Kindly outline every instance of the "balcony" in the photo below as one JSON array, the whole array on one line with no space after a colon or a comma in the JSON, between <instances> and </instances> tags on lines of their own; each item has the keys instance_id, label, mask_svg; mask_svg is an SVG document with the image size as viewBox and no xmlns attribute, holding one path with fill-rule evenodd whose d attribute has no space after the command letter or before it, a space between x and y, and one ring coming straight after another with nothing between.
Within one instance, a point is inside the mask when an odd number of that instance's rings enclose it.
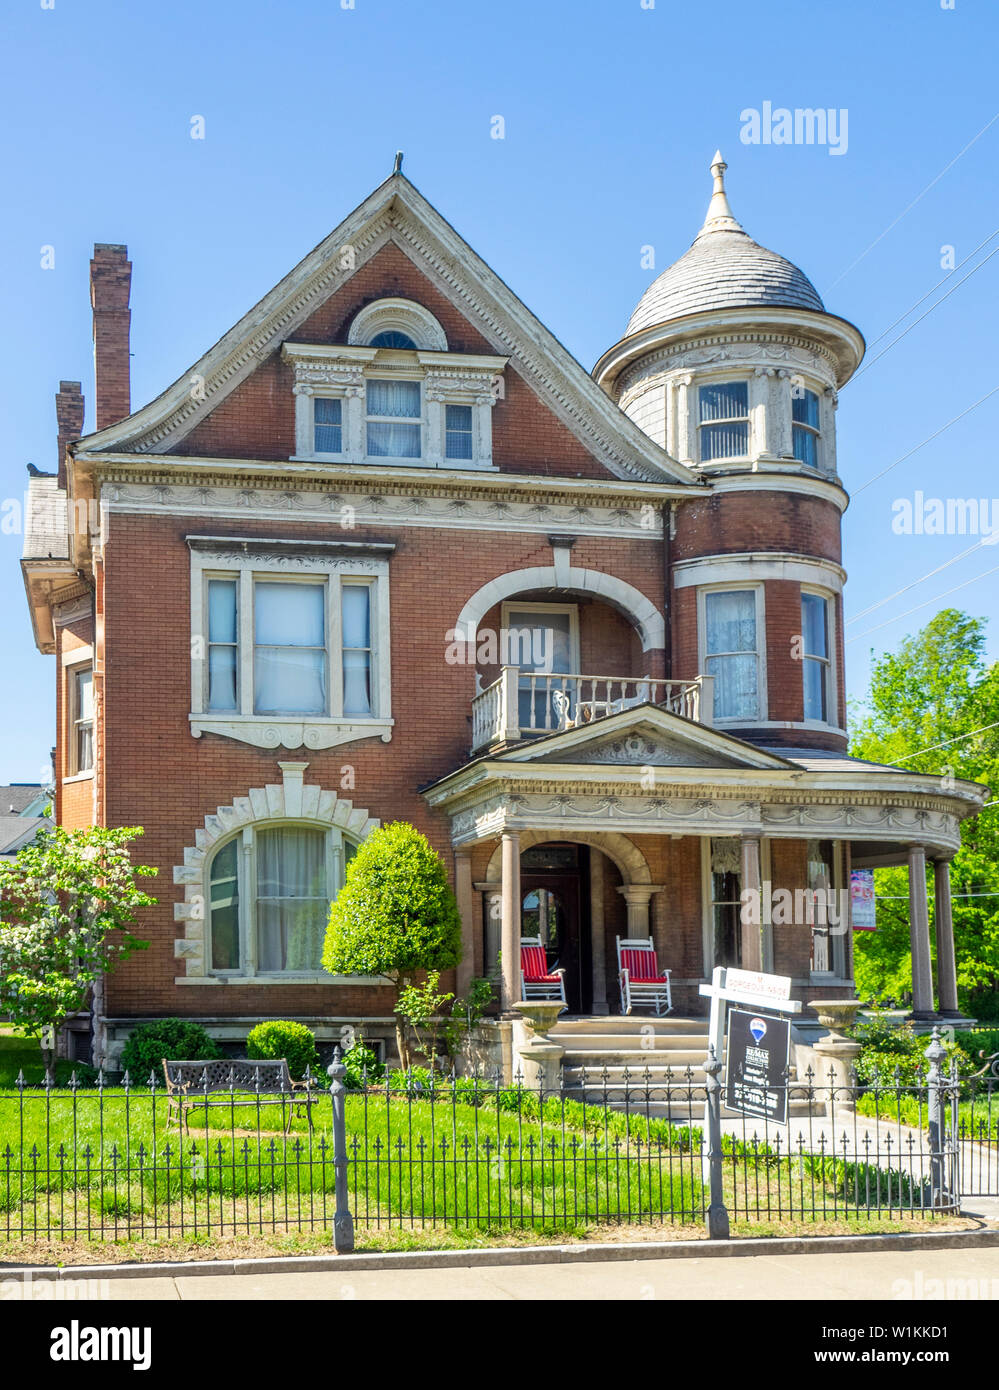
<instances>
[{"instance_id":1,"label":"balcony","mask_svg":"<svg viewBox=\"0 0 999 1390\"><path fill-rule=\"evenodd\" d=\"M689 682L644 677L614 677L566 674L525 673L515 666L503 666L499 678L473 698L472 754L478 753L494 744L512 742L567 730L644 703L651 703L682 717L710 726L713 714L713 676L701 675Z\"/></svg>"}]
</instances>

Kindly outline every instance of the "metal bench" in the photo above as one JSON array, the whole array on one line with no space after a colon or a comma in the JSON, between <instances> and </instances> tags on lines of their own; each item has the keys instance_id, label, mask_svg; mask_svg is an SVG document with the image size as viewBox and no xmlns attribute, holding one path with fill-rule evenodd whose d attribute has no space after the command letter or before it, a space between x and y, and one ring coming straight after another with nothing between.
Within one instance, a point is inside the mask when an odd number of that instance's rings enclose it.
<instances>
[{"instance_id":1,"label":"metal bench","mask_svg":"<svg viewBox=\"0 0 999 1390\"><path fill-rule=\"evenodd\" d=\"M178 1124L188 1131L190 1110L232 1105L236 1093L250 1093L246 1104L287 1106L286 1135L290 1130L293 1116L305 1107L309 1128L313 1128L311 1109L320 1096L312 1081L296 1081L291 1078L286 1059L277 1060L233 1059L210 1061L164 1059L163 1065L168 1097L168 1126L176 1113ZM208 1095L228 1092L226 1099L209 1100Z\"/></svg>"}]
</instances>

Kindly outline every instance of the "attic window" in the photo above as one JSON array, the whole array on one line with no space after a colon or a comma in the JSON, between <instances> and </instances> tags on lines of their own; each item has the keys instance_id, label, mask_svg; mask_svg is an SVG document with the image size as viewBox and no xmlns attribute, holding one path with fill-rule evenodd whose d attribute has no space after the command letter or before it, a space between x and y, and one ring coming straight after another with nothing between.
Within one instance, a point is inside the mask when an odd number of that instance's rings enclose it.
<instances>
[{"instance_id":1,"label":"attic window","mask_svg":"<svg viewBox=\"0 0 999 1390\"><path fill-rule=\"evenodd\" d=\"M381 348L401 350L417 350L417 344L407 335L397 330L388 330L375 334L371 339L369 345L376 348Z\"/></svg>"}]
</instances>

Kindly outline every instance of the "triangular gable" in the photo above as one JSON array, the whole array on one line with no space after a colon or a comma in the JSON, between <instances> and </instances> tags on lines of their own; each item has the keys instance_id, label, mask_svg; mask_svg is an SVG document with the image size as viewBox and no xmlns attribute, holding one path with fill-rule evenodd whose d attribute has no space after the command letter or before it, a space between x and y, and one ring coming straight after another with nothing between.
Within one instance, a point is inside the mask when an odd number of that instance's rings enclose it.
<instances>
[{"instance_id":1,"label":"triangular gable","mask_svg":"<svg viewBox=\"0 0 999 1390\"><path fill-rule=\"evenodd\" d=\"M482 334L504 356L564 424L615 477L636 481L696 483L694 474L663 451L600 389L586 371L403 175L394 173L337 227L215 345L160 396L124 420L88 436L76 446L75 453L122 452L168 454L271 354L385 245L394 243Z\"/></svg>"},{"instance_id":2,"label":"triangular gable","mask_svg":"<svg viewBox=\"0 0 999 1390\"><path fill-rule=\"evenodd\" d=\"M542 738L517 745L490 756L490 762L541 763L578 766L598 765L713 768L720 769L799 770L784 758L716 729L688 720L648 703Z\"/></svg>"}]
</instances>

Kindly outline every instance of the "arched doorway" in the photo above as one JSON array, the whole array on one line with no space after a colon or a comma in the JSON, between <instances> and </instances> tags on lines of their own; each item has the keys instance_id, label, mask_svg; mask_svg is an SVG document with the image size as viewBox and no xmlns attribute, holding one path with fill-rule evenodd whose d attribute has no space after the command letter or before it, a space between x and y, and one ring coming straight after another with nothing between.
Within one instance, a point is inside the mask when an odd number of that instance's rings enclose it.
<instances>
[{"instance_id":1,"label":"arched doorway","mask_svg":"<svg viewBox=\"0 0 999 1390\"><path fill-rule=\"evenodd\" d=\"M588 1013L592 1006L592 976L589 898L583 887L589 883L589 851L587 846L575 843L553 841L526 848L521 855L521 936L540 936L550 967L558 965L564 969L567 1001L571 1013Z\"/></svg>"}]
</instances>

